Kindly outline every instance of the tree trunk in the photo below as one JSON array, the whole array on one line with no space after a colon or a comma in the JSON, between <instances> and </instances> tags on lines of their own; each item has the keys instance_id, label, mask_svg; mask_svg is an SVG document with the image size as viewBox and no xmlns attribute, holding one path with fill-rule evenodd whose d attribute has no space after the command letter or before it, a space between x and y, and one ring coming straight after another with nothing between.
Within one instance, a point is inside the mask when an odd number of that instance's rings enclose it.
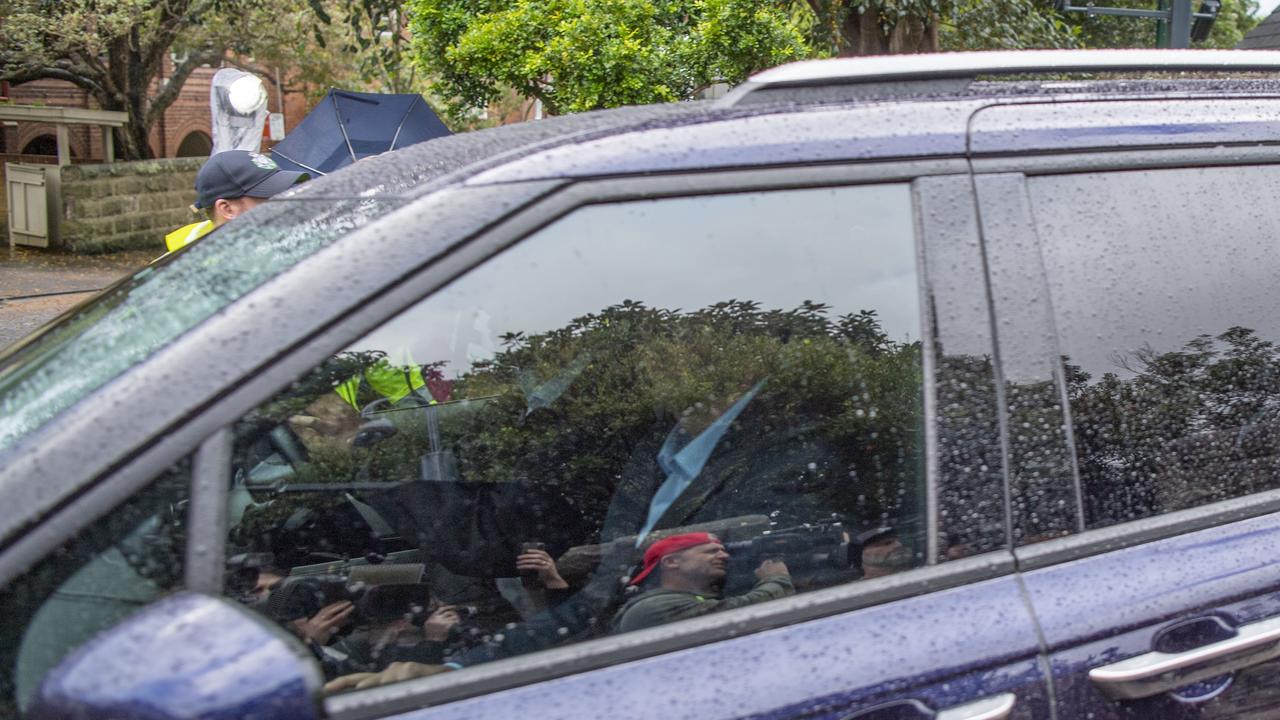
<instances>
[{"instance_id":1,"label":"tree trunk","mask_svg":"<svg viewBox=\"0 0 1280 720\"><path fill-rule=\"evenodd\" d=\"M938 31L936 17L923 18L911 17L900 20L887 29L882 26L875 12L858 13L856 9L846 9L840 28L840 35L837 39L838 55L842 57L869 55L924 53L938 51Z\"/></svg>"},{"instance_id":2,"label":"tree trunk","mask_svg":"<svg viewBox=\"0 0 1280 720\"><path fill-rule=\"evenodd\" d=\"M150 145L150 125L147 125L142 117L137 117L131 111L129 124L117 131L117 135L120 160L139 160L152 158L153 154Z\"/></svg>"}]
</instances>

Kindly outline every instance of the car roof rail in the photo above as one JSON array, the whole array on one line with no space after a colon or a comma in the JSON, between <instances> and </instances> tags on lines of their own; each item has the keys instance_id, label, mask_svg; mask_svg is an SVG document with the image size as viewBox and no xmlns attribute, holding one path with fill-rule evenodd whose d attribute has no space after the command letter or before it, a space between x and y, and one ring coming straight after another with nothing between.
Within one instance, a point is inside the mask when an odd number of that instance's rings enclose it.
<instances>
[{"instance_id":1,"label":"car roof rail","mask_svg":"<svg viewBox=\"0 0 1280 720\"><path fill-rule=\"evenodd\" d=\"M1122 50L1030 50L870 56L794 62L757 73L720 99L721 106L730 107L762 103L789 102L824 99L859 99L959 92L980 75L1013 75L1017 74L1146 71L1166 72L1187 71L1280 71L1280 52L1263 50Z\"/></svg>"}]
</instances>

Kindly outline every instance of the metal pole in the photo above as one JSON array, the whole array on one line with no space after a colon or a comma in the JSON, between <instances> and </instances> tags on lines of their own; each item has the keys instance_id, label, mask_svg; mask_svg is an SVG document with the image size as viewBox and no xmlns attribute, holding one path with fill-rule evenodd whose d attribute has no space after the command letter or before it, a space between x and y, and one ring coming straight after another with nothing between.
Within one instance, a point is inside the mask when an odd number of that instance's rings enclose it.
<instances>
[{"instance_id":1,"label":"metal pole","mask_svg":"<svg viewBox=\"0 0 1280 720\"><path fill-rule=\"evenodd\" d=\"M283 103L283 94L280 74L278 66L274 69L275 79L275 83L277 90L277 98L278 112L280 113L282 120L282 125L285 118L285 111Z\"/></svg>"},{"instance_id":2,"label":"metal pole","mask_svg":"<svg viewBox=\"0 0 1280 720\"><path fill-rule=\"evenodd\" d=\"M1184 49L1190 47L1190 37L1192 14L1192 0L1172 0L1172 14L1169 32L1169 48Z\"/></svg>"},{"instance_id":3,"label":"metal pole","mask_svg":"<svg viewBox=\"0 0 1280 720\"><path fill-rule=\"evenodd\" d=\"M1155 48L1169 48L1169 24L1167 19L1157 20ZM1168 17L1168 0L1158 0L1157 9L1165 14L1166 18Z\"/></svg>"}]
</instances>

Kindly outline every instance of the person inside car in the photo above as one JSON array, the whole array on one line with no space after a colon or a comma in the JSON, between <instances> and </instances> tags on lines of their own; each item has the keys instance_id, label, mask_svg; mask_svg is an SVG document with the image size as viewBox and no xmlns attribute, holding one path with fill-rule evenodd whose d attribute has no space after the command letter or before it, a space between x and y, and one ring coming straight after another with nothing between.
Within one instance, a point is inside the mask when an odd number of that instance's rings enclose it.
<instances>
[{"instance_id":1,"label":"person inside car","mask_svg":"<svg viewBox=\"0 0 1280 720\"><path fill-rule=\"evenodd\" d=\"M614 632L626 632L788 596L794 593L794 587L786 564L779 559L764 559L755 571L757 581L752 589L741 595L725 598L719 596L727 575L729 555L718 538L710 533L697 532L669 536L655 542L645 551L642 570L629 582L634 587L656 577L657 586L628 601L614 618L613 626Z\"/></svg>"}]
</instances>

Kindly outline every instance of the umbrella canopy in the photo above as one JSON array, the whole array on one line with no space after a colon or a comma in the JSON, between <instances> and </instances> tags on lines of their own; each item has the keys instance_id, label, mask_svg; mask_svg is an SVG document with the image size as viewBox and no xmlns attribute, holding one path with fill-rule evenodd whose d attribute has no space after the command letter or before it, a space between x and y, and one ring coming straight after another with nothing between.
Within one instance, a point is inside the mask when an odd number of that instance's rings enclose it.
<instances>
[{"instance_id":1,"label":"umbrella canopy","mask_svg":"<svg viewBox=\"0 0 1280 720\"><path fill-rule=\"evenodd\" d=\"M365 157L451 134L420 95L361 93L331 89L325 97L289 135L269 151L283 169L304 171L314 175L324 175Z\"/></svg>"}]
</instances>

